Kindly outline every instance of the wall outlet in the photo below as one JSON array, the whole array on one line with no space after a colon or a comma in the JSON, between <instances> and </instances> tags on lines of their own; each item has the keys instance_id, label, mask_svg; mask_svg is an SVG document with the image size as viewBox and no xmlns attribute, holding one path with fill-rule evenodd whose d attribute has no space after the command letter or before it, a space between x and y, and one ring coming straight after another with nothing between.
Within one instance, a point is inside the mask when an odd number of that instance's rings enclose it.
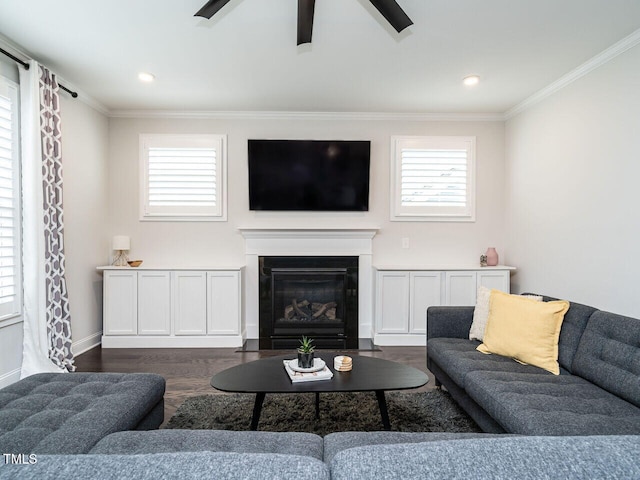
<instances>
[{"instance_id":1,"label":"wall outlet","mask_svg":"<svg viewBox=\"0 0 640 480\"><path fill-rule=\"evenodd\" d=\"M410 238L402 238L402 248L404 249L408 249L410 244L409 239Z\"/></svg>"}]
</instances>

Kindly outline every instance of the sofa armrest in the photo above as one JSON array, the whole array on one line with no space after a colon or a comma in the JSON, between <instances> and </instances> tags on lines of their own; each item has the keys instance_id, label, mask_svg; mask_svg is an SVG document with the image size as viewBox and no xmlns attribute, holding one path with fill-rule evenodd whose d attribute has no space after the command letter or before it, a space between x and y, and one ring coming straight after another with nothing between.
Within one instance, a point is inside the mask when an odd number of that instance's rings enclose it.
<instances>
[{"instance_id":1,"label":"sofa armrest","mask_svg":"<svg viewBox=\"0 0 640 480\"><path fill-rule=\"evenodd\" d=\"M461 338L468 339L470 329L473 319L474 307L470 306L432 306L427 309L427 339L440 337L451 338Z\"/></svg>"}]
</instances>

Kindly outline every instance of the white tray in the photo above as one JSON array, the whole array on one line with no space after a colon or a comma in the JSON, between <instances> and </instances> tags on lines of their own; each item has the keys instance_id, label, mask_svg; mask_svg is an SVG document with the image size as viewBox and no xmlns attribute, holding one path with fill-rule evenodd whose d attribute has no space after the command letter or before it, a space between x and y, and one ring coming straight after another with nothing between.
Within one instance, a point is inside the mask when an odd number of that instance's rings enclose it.
<instances>
[{"instance_id":1,"label":"white tray","mask_svg":"<svg viewBox=\"0 0 640 480\"><path fill-rule=\"evenodd\" d=\"M313 366L308 368L302 368L298 366L298 362L297 358L289 361L288 365L293 371L297 372L306 373L310 373L322 370L327 364L321 358L315 357Z\"/></svg>"}]
</instances>

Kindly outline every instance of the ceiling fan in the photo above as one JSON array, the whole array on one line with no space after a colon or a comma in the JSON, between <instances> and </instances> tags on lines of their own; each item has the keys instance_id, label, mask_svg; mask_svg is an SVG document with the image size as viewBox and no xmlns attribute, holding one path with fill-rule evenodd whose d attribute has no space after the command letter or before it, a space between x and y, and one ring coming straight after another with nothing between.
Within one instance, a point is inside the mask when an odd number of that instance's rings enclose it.
<instances>
[{"instance_id":1,"label":"ceiling fan","mask_svg":"<svg viewBox=\"0 0 640 480\"><path fill-rule=\"evenodd\" d=\"M414 23L411 20L395 0L369 0L374 7L379 11L398 33ZM315 4L315 0L298 0L297 45L311 42ZM209 19L228 3L231 0L210 0L193 16L199 16Z\"/></svg>"}]
</instances>

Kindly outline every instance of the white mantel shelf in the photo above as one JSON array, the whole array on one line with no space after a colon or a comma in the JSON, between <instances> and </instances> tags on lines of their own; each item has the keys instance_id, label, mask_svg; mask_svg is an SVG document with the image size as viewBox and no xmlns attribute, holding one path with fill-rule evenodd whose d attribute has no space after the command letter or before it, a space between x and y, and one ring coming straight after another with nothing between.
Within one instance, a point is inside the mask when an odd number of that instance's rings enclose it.
<instances>
[{"instance_id":1,"label":"white mantel shelf","mask_svg":"<svg viewBox=\"0 0 640 480\"><path fill-rule=\"evenodd\" d=\"M380 229L376 228L273 228L269 229L261 228L237 228L245 239L278 239L285 238L289 239L296 238L302 239L307 238L353 238L372 239Z\"/></svg>"}]
</instances>

